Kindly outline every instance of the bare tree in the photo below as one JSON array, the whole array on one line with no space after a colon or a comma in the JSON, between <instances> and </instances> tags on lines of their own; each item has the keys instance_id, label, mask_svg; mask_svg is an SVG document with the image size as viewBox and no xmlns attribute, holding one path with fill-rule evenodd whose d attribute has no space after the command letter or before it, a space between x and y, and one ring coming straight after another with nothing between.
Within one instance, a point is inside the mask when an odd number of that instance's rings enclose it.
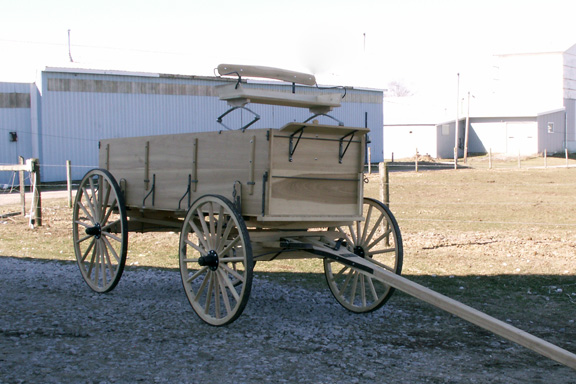
<instances>
[{"instance_id":1,"label":"bare tree","mask_svg":"<svg viewBox=\"0 0 576 384\"><path fill-rule=\"evenodd\" d=\"M393 81L388 83L387 87L387 91L391 97L406 97L411 96L414 94L413 93L407 86L402 83L398 81Z\"/></svg>"}]
</instances>

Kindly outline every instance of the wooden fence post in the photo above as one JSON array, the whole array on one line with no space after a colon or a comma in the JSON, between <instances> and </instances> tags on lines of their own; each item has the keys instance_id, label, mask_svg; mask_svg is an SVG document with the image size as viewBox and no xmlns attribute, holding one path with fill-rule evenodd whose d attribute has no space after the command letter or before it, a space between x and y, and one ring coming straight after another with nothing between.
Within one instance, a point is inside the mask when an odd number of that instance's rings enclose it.
<instances>
[{"instance_id":1,"label":"wooden fence post","mask_svg":"<svg viewBox=\"0 0 576 384\"><path fill-rule=\"evenodd\" d=\"M72 184L71 171L71 161L67 159L66 163L67 183L67 187L68 207L71 208L72 206L72 189L71 182Z\"/></svg>"},{"instance_id":2,"label":"wooden fence post","mask_svg":"<svg viewBox=\"0 0 576 384\"><path fill-rule=\"evenodd\" d=\"M566 165L566 167L569 167L569 157L568 148L565 148Z\"/></svg>"},{"instance_id":3,"label":"wooden fence post","mask_svg":"<svg viewBox=\"0 0 576 384\"><path fill-rule=\"evenodd\" d=\"M547 168L547 149L545 149L544 152L544 167Z\"/></svg>"},{"instance_id":4,"label":"wooden fence post","mask_svg":"<svg viewBox=\"0 0 576 384\"><path fill-rule=\"evenodd\" d=\"M21 207L21 212L24 217L26 215L25 192L25 182L24 171L20 169L19 174L20 193ZM24 166L25 162L23 156L19 156L19 164Z\"/></svg>"},{"instance_id":5,"label":"wooden fence post","mask_svg":"<svg viewBox=\"0 0 576 384\"><path fill-rule=\"evenodd\" d=\"M38 159L32 159L33 192L32 205L32 213L30 216L30 221L29 225L33 228L37 226L42 226L42 212L41 199L40 176L40 164Z\"/></svg>"},{"instance_id":6,"label":"wooden fence post","mask_svg":"<svg viewBox=\"0 0 576 384\"><path fill-rule=\"evenodd\" d=\"M419 156L417 147L416 149L415 158L415 172L418 172L419 166L419 161L418 156Z\"/></svg>"}]
</instances>

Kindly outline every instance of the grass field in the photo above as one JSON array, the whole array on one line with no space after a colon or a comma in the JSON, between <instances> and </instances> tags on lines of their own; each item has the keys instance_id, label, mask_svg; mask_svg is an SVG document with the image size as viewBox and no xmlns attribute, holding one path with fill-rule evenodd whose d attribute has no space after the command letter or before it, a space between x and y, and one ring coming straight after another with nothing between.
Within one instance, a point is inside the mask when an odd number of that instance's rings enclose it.
<instances>
[{"instance_id":1,"label":"grass field","mask_svg":"<svg viewBox=\"0 0 576 384\"><path fill-rule=\"evenodd\" d=\"M576 226L574 193L576 185L576 168L525 169L502 167L498 169L469 169L390 173L390 206L400 225L404 243L404 276L501 319L508 319L521 328L541 328L541 335L566 346L569 340L576 340ZM5 256L74 261L71 231L71 209L67 208L65 200L43 200L44 226L31 230L22 216L0 218L0 256ZM130 239L127 268L146 267L177 268L178 233L130 233ZM256 272L280 278L291 284L306 284L315 288L324 284L321 260L308 259L257 263ZM379 198L380 186L378 174L371 174L365 188L365 196ZM400 293L391 300L401 308L423 307L417 300ZM0 215L18 211L18 206L0 206Z\"/></svg>"}]
</instances>

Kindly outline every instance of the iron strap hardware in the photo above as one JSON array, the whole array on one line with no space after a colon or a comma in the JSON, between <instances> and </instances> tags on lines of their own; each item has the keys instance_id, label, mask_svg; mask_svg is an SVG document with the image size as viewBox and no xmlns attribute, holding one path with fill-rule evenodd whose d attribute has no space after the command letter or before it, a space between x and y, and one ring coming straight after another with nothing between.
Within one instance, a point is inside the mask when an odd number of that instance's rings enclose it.
<instances>
[{"instance_id":1,"label":"iron strap hardware","mask_svg":"<svg viewBox=\"0 0 576 384\"><path fill-rule=\"evenodd\" d=\"M306 125L305 125L300 128L291 134L289 138L289 161L292 162L293 160L293 155L299 143L302 136L303 132L306 127ZM300 134L298 136L295 144L294 145L293 140L296 134Z\"/></svg>"},{"instance_id":2,"label":"iron strap hardware","mask_svg":"<svg viewBox=\"0 0 576 384\"><path fill-rule=\"evenodd\" d=\"M222 126L228 130L234 130L222 122L223 118L230 113L236 110L236 109L240 109L245 110L250 113L254 116L253 120L239 128L237 129L244 132L245 130L253 124L257 122L262 117L256 113L248 108L244 106L236 106L231 108L217 118L217 122L222 125Z\"/></svg>"},{"instance_id":3,"label":"iron strap hardware","mask_svg":"<svg viewBox=\"0 0 576 384\"><path fill-rule=\"evenodd\" d=\"M143 200L142 205L142 209L146 208L145 207L145 203L149 196L152 195L152 206L156 205L155 204L155 174L153 174L152 179L152 185L150 191L146 195ZM149 180L144 180L147 182L149 182Z\"/></svg>"},{"instance_id":4,"label":"iron strap hardware","mask_svg":"<svg viewBox=\"0 0 576 384\"><path fill-rule=\"evenodd\" d=\"M339 163L342 163L343 158L345 155L353 139L355 134L357 131L355 130L351 132L340 138L339 143ZM344 140L350 136L350 138L347 143L345 149L344 146Z\"/></svg>"},{"instance_id":5,"label":"iron strap hardware","mask_svg":"<svg viewBox=\"0 0 576 384\"><path fill-rule=\"evenodd\" d=\"M191 204L191 187L192 183L196 183L199 181L197 180L192 180L192 177L190 173L188 176L188 181L187 190L179 201L178 206L178 210L181 210L181 205L182 201L186 196L188 197L187 202L188 209L190 208Z\"/></svg>"}]
</instances>

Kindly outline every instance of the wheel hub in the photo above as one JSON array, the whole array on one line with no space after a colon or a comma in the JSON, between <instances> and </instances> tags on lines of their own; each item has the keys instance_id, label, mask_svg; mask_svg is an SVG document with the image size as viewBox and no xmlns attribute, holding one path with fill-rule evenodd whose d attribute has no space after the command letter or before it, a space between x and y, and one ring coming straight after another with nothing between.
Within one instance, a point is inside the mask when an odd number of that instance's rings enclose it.
<instances>
[{"instance_id":1,"label":"wheel hub","mask_svg":"<svg viewBox=\"0 0 576 384\"><path fill-rule=\"evenodd\" d=\"M213 250L210 250L206 256L201 256L198 260L199 265L201 266L205 266L209 267L212 271L214 271L218 269L219 262L219 258L217 253Z\"/></svg>"},{"instance_id":2,"label":"wheel hub","mask_svg":"<svg viewBox=\"0 0 576 384\"><path fill-rule=\"evenodd\" d=\"M355 246L354 249L354 254L363 258L366 256L365 250L360 246Z\"/></svg>"},{"instance_id":3,"label":"wheel hub","mask_svg":"<svg viewBox=\"0 0 576 384\"><path fill-rule=\"evenodd\" d=\"M98 239L100 238L102 233L101 227L102 226L98 223L97 222L95 226L86 228L85 233L90 236L94 236Z\"/></svg>"}]
</instances>

